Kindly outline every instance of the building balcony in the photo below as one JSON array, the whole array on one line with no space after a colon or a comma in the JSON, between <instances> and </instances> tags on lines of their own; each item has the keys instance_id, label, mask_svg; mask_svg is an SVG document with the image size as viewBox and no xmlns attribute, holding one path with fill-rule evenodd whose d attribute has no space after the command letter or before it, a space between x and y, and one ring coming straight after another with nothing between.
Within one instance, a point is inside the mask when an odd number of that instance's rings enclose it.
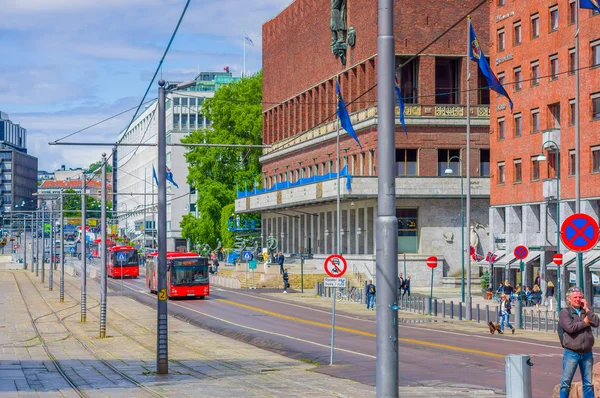
<instances>
[{"instance_id":1,"label":"building balcony","mask_svg":"<svg viewBox=\"0 0 600 398\"><path fill-rule=\"evenodd\" d=\"M543 130L542 135L542 143L549 142L547 141L552 141L556 143L558 145L560 145L560 128L550 128L552 129ZM554 144L550 143L547 143L544 149L552 150L556 149Z\"/></svg>"},{"instance_id":2,"label":"building balcony","mask_svg":"<svg viewBox=\"0 0 600 398\"><path fill-rule=\"evenodd\" d=\"M547 179L543 180L543 195L545 199L556 199L557 195L557 180L555 179Z\"/></svg>"},{"instance_id":3,"label":"building balcony","mask_svg":"<svg viewBox=\"0 0 600 398\"><path fill-rule=\"evenodd\" d=\"M337 179L333 179L244 197L235 200L235 213L250 213L320 203L335 202L337 194ZM396 179L396 187L395 191L398 198L419 198L423 199L448 198L461 198L461 178L457 177L401 177ZM340 177L341 191L340 195L342 199L358 199L377 198L378 186L378 177L365 177L359 176L351 178L351 189L347 189L347 177ZM490 190L489 177L472 177L471 182L471 198L489 198Z\"/></svg>"}]
</instances>

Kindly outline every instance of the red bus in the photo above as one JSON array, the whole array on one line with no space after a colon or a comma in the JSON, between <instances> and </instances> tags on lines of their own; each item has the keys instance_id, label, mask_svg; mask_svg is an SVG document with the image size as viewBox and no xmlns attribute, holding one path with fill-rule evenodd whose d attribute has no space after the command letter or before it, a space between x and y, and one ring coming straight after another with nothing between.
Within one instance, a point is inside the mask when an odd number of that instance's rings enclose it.
<instances>
[{"instance_id":1,"label":"red bus","mask_svg":"<svg viewBox=\"0 0 600 398\"><path fill-rule=\"evenodd\" d=\"M108 255L107 272L108 276L113 278L128 277L138 278L139 274L139 268L138 253L136 247L126 246L113 246L108 249Z\"/></svg>"},{"instance_id":2,"label":"red bus","mask_svg":"<svg viewBox=\"0 0 600 398\"><path fill-rule=\"evenodd\" d=\"M203 299L210 294L208 268L208 260L195 253L167 252L167 295L169 298L178 297L196 297ZM146 283L151 293L156 293L157 289L157 252L149 254L146 261Z\"/></svg>"}]
</instances>

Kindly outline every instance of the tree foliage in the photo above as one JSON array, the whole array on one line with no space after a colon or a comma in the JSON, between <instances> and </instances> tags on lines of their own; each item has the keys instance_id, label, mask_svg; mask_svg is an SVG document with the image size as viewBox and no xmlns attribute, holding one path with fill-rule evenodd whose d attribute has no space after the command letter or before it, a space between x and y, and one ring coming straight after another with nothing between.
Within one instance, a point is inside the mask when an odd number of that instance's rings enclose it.
<instances>
[{"instance_id":1,"label":"tree foliage","mask_svg":"<svg viewBox=\"0 0 600 398\"><path fill-rule=\"evenodd\" d=\"M89 165L89 166L86 171L86 173L91 173L101 168L102 164L102 161L98 161ZM107 173L111 173L112 171L112 167L111 165L107 163L107 168L106 166Z\"/></svg>"},{"instance_id":2,"label":"tree foliage","mask_svg":"<svg viewBox=\"0 0 600 398\"><path fill-rule=\"evenodd\" d=\"M197 206L199 217L184 217L181 224L183 237L192 239L194 243L207 243L215 248L217 238L224 238L221 223L222 211L225 206L233 203L236 193L236 187L240 189L252 189L255 183L260 184L261 172L259 158L262 153L260 149L209 147L192 147L185 155L189 170L187 182L196 188L198 195ZM220 88L213 97L204 101L202 111L212 123L211 128L195 131L181 141L185 143L203 143L260 145L262 141L262 72L253 76Z\"/></svg>"},{"instance_id":3,"label":"tree foliage","mask_svg":"<svg viewBox=\"0 0 600 398\"><path fill-rule=\"evenodd\" d=\"M62 193L65 193L63 207L65 217L81 217L81 207L82 203L81 199L81 195L77 195L75 190L71 189L67 189ZM101 200L93 196L86 195L86 218L100 218L101 214ZM107 205L107 218L111 219L112 213L112 203L108 202Z\"/></svg>"}]
</instances>

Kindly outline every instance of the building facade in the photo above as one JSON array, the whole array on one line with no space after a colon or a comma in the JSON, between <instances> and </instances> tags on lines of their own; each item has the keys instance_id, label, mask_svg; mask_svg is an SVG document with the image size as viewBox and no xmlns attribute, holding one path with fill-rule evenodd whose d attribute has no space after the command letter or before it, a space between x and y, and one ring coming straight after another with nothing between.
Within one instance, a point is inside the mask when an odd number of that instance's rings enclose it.
<instances>
[{"instance_id":1,"label":"building facade","mask_svg":"<svg viewBox=\"0 0 600 398\"><path fill-rule=\"evenodd\" d=\"M518 262L512 254L515 246L522 244L531 248L526 261L524 280L527 285L532 285L539 272L544 292L547 279L556 284L556 267L552 262L552 256L558 251L564 254L564 262L571 270L574 266L575 253L569 252L557 239L557 232L565 218L575 212L575 89L575 17L579 16L579 61L580 93L579 97L581 210L597 219L600 214L600 59L600 16L590 10L577 10L576 0L541 0L522 2L499 0L490 3L490 56L493 68L515 104L512 114L505 98L492 94L491 99L491 124L490 133L492 173L491 181L490 244L503 257L496 264L496 278L507 277L513 284L521 281ZM584 256L584 266L592 266L600 260L600 250L592 250ZM566 284L572 276L565 272Z\"/></svg>"},{"instance_id":2,"label":"building facade","mask_svg":"<svg viewBox=\"0 0 600 398\"><path fill-rule=\"evenodd\" d=\"M119 212L119 229L121 234L136 239L142 239L143 234L154 234L156 230L155 215L157 211L156 187L152 172L158 168L157 147L128 147L118 148L113 165L113 181L116 180L114 209ZM196 78L196 85L188 89L167 94L166 111L166 135L167 144L181 142L181 138L195 130L210 128L211 122L202 112L202 102L207 98L211 98L220 86L239 80L227 72L202 72ZM187 184L188 167L185 158L185 148L181 147L167 146L167 166L179 188L167 182L167 249L171 251L186 246L186 241L182 238L180 224L184 215L195 211L197 198L194 189ZM157 119L157 102L153 102L135 119L130 128L121 135L123 143L156 143L158 130ZM129 194L120 197L119 193Z\"/></svg>"},{"instance_id":3,"label":"building facade","mask_svg":"<svg viewBox=\"0 0 600 398\"><path fill-rule=\"evenodd\" d=\"M27 130L18 124L14 123L9 119L9 115L0 111L0 149L14 149L22 152L27 153Z\"/></svg>"},{"instance_id":4,"label":"building facade","mask_svg":"<svg viewBox=\"0 0 600 398\"><path fill-rule=\"evenodd\" d=\"M341 137L340 172L353 176L350 181L343 177L341 187L341 251L349 261L349 270L375 276L375 222L377 214L377 0L347 0L341 31L331 31L333 10L329 1L296 0L276 17L263 25L263 142L273 146L263 151L261 181L267 192L243 192L236 201L236 213L262 213L262 238L275 237L284 253L312 252L316 264L336 251L336 179L326 177L336 172L336 76L362 148L342 130ZM424 51L426 45L453 24L443 13L444 6L438 2L425 1L416 6L395 7L396 69L406 106L404 114L408 130L407 136L396 119L396 181L399 265L400 273L406 255L407 272L417 284L429 283L424 259L435 254L444 264L436 270L435 284L439 284L442 276L456 276L462 265L461 185L466 168L466 23L453 29ZM471 226L465 226L467 237L480 253L487 250L487 216L489 204L489 92L479 89L471 98ZM482 45L488 42L488 5L484 4L471 14ZM465 15L478 2L464 1L454 6L454 15ZM474 64L471 68L471 88L485 86ZM452 176L446 174L447 167L453 171Z\"/></svg>"}]
</instances>

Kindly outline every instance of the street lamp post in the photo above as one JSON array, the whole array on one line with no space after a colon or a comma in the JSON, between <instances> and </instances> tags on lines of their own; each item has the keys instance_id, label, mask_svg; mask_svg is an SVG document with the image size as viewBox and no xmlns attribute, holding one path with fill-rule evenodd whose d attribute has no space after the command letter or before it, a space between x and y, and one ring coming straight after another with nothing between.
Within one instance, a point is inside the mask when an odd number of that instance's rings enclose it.
<instances>
[{"instance_id":1,"label":"street lamp post","mask_svg":"<svg viewBox=\"0 0 600 398\"><path fill-rule=\"evenodd\" d=\"M450 166L450 162L454 159L457 159L460 163L461 173L460 177L461 185L461 249L461 262L462 266L461 283L461 294L462 302L465 303L465 234L464 211L464 178L462 174L463 163L461 158L457 156L453 156L448 160L448 164L444 174L449 175L454 173Z\"/></svg>"},{"instance_id":2,"label":"street lamp post","mask_svg":"<svg viewBox=\"0 0 600 398\"><path fill-rule=\"evenodd\" d=\"M543 152L545 148L546 144L553 144L556 148L556 232L557 236L556 247L557 253L560 253L560 170L559 147L557 143L551 140L546 140L542 145L542 154L539 155L537 159L539 161L546 161L547 159ZM559 313L561 310L561 301L562 301L560 288L561 284L561 278L560 265L557 265L557 308Z\"/></svg>"}]
</instances>

